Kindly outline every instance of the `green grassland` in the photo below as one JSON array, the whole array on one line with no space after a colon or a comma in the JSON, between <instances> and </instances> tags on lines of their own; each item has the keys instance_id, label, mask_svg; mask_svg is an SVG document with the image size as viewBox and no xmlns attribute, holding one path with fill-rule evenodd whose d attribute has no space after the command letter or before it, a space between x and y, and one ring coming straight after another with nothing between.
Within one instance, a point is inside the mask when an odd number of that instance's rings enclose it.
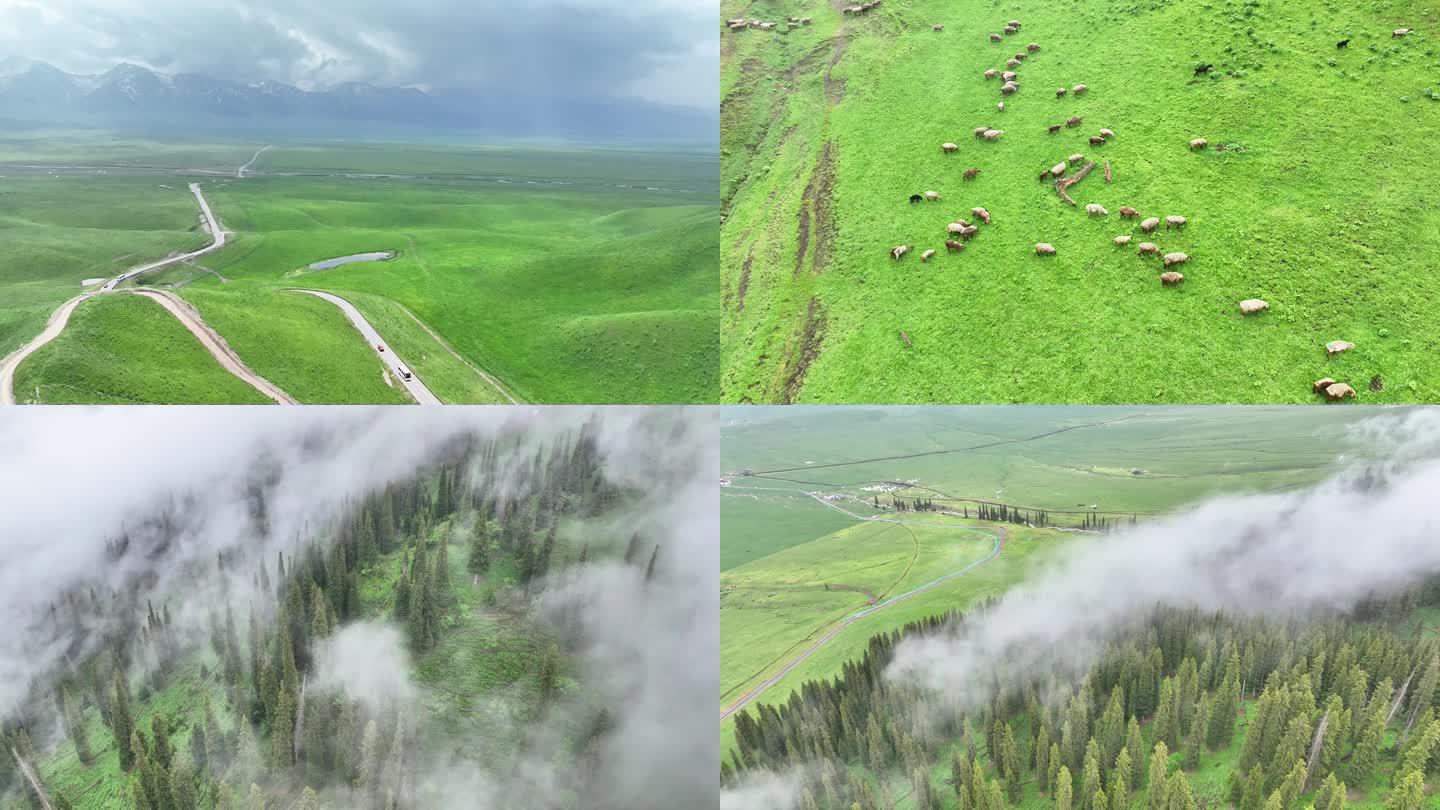
<instances>
[{"instance_id":1,"label":"green grassland","mask_svg":"<svg viewBox=\"0 0 1440 810\"><path fill-rule=\"evenodd\" d=\"M122 141L112 145L76 140L43 149L18 137L0 139L0 173L21 172L20 181L0 177L0 221L53 253L40 263L18 255L0 259L0 291L14 284L16 307L0 307L0 354L33 337L55 306L79 290L78 279L99 276L205 241L186 182L200 181L216 215L233 235L226 247L197 261L150 274L136 283L174 289L191 302L251 367L303 402L389 402L405 397L384 384L379 361L340 314L318 315L325 302L296 303L295 287L328 290L351 300L444 402L485 404L510 401L474 370L483 368L516 400L540 402L704 402L717 398L718 308L714 279L718 258L713 190L715 157L674 150L645 152L615 148L466 146L457 144L281 143L260 156L253 169L264 174L235 179L232 172L259 148ZM121 166L107 175L58 172L55 177L18 167L31 147L44 159L81 161L85 154ZM394 260L310 272L307 265L330 257L380 250L396 250ZM226 177L194 174L242 153ZM333 356L315 356L346 343L356 345Z\"/></svg>"},{"instance_id":2,"label":"green grassland","mask_svg":"<svg viewBox=\"0 0 1440 810\"><path fill-rule=\"evenodd\" d=\"M815 23L787 34L754 30L722 33L722 400L729 402L1311 402L1311 382L1324 375L1351 382L1363 403L1431 402L1440 391L1440 325L1430 316L1440 291L1434 277L1412 270L1440 260L1440 213L1425 174L1440 124L1439 8L1400 0L1363 4L1205 0L1201 2L890 0L865 16L845 17L832 4L803 0L761 4L724 0L723 17L813 16ZM1157 265L1111 243L1116 234L1141 234L1117 209L1127 204L1150 216L1185 215L1189 226L1152 237L1165 250L1190 254L1182 287L1162 288ZM1111 216L1095 219L1063 203L1036 175L1075 152L1102 164L1071 192L1079 204L1103 203ZM944 252L944 225L982 205L995 217L959 255ZM1017 68L1021 90L997 113L998 83L981 78L1031 41L1042 46ZM1270 312L1243 319L1235 304L1255 296L1271 302ZM1022 32L993 45L986 38L1012 17L1024 21ZM1322 345L1340 338L1357 344L1352 352L1328 360ZM975 140L970 132L982 124L1006 131L995 144ZM1081 115L1085 125L1049 136L1045 127ZM941 203L907 204L910 193L939 191ZM1056 99L1054 88L1087 83L1089 93ZM1117 135L1100 148L1085 141L1103 126ZM917 250L896 264L886 252L902 242ZM1055 244L1059 255L1040 259L1031 248L1041 241ZM1207 138L1213 148L1191 153L1187 141ZM959 176L972 165L983 172L971 183ZM927 247L940 252L928 265L917 260ZM1416 30L1403 40L1389 34L1402 25ZM1199 63L1214 64L1207 77L1192 76ZM961 145L956 155L940 153L946 141ZM1113 183L1101 177L1104 160L1113 167Z\"/></svg>"},{"instance_id":3,"label":"green grassland","mask_svg":"<svg viewBox=\"0 0 1440 810\"><path fill-rule=\"evenodd\" d=\"M877 494L866 489L878 481L916 481L903 497L930 497L939 505L965 506L946 497L980 499L1055 511L1054 523L1071 526L1082 515L1057 512L1160 513L1219 493L1286 489L1318 481L1334 469L1338 458L1371 452L1354 427L1375 412L1299 407L1188 408L1184 407L867 407L835 408L792 406L771 408L726 407L721 446L722 471L752 470L757 477L734 477L722 500L722 564L731 567L828 534L844 516L798 493L820 490L868 499Z\"/></svg>"},{"instance_id":4,"label":"green grassland","mask_svg":"<svg viewBox=\"0 0 1440 810\"><path fill-rule=\"evenodd\" d=\"M219 366L187 329L155 302L139 295L99 295L80 304L72 315L69 326L55 340L41 348L19 368L15 380L16 400L51 404L105 403L110 404L268 404L272 401Z\"/></svg>"}]
</instances>

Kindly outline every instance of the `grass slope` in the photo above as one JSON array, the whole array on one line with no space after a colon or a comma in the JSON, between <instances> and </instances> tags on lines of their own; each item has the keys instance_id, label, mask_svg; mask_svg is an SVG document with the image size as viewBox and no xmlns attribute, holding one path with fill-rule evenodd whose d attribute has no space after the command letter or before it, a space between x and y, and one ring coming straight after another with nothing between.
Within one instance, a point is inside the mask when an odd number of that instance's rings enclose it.
<instances>
[{"instance_id":1,"label":"grass slope","mask_svg":"<svg viewBox=\"0 0 1440 810\"><path fill-rule=\"evenodd\" d=\"M1424 93L1437 83L1437 9L1395 0L1363 5L1214 0L1199 3L1069 0L1061 3L891 0L866 16L844 17L829 3L790 1L762 7L724 0L723 16L813 16L816 23L787 34L751 30L722 35L722 278L724 290L722 400L733 402L1311 402L1310 382L1325 375L1352 382L1364 402L1420 402L1440 396L1440 327L1431 317L1440 282L1410 271L1440 259L1440 217L1422 167L1431 161L1440 103ZM1191 255L1183 287L1161 288L1158 264L1111 245L1113 236L1139 232L1116 212L1125 204L1151 215L1185 214L1187 229L1157 232L1154 242ZM1096 171L1072 191L1079 203L1103 203L1112 214L1102 220L1064 204L1036 174L1074 152L1113 164L1113 184ZM998 83L980 77L1033 40L1043 47L1017 68L1022 89L997 113ZM944 253L944 225L978 205L995 215L960 255ZM1235 302L1254 296L1271 302L1268 314L1242 319ZM1013 16L1024 29L995 46L985 36ZM1355 342L1353 352L1327 360L1322 345L1337 338ZM969 133L981 124L1006 130L999 143L982 143ZM1085 126L1048 136L1044 127L1080 114ZM923 189L941 192L942 203L909 205L906 197ZM1053 88L1084 82L1089 94L1056 99ZM901 242L918 249L897 265L885 254ZM1085 143L1102 126L1118 134L1102 148ZM1185 146L1195 136L1225 147L1192 154ZM1041 259L1031 249L1040 240L1056 245L1058 256ZM1213 62L1209 78L1192 78L1192 66ZM916 261L926 247L941 251L929 265ZM1389 36L1400 25L1417 29L1405 40ZM983 171L974 183L959 177L971 165ZM946 140L961 145L957 155L940 154Z\"/></svg>"},{"instance_id":2,"label":"grass slope","mask_svg":"<svg viewBox=\"0 0 1440 810\"><path fill-rule=\"evenodd\" d=\"M48 313L79 289L79 279L112 275L130 265L205 243L185 181L199 180L221 223L235 233L227 247L197 263L153 273L137 283L176 289L199 309L247 363L304 402L390 402L401 395L383 390L379 360L357 361L363 345L343 318L318 316L316 308L279 301L278 291L300 286L331 290L352 300L445 402L485 404L508 401L469 366L484 369L520 400L543 402L708 402L718 397L717 231L713 190L716 156L691 152L567 146L497 147L440 142L274 145L253 167L272 174L235 179L232 172L260 145L174 143L118 138L112 142L70 135L46 143L22 134L0 137L0 224L13 248L0 264L0 355L38 333ZM387 248L399 252L393 261L309 273L312 261ZM403 311L408 309L465 360L457 359ZM103 164L111 169L37 169L28 166ZM330 358L316 357L316 348L359 344Z\"/></svg>"},{"instance_id":3,"label":"grass slope","mask_svg":"<svg viewBox=\"0 0 1440 810\"><path fill-rule=\"evenodd\" d=\"M222 368L186 328L156 302L138 295L112 294L88 299L73 312L68 326L55 340L41 348L18 369L15 379L16 400L47 404L113 403L121 404L269 404L273 401Z\"/></svg>"}]
</instances>

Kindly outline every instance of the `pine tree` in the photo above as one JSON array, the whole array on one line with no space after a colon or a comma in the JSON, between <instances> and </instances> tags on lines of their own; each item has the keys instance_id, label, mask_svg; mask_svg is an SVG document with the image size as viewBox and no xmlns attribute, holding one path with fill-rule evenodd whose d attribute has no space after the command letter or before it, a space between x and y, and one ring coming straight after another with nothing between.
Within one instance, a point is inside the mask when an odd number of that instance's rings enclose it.
<instances>
[{"instance_id":1,"label":"pine tree","mask_svg":"<svg viewBox=\"0 0 1440 810\"><path fill-rule=\"evenodd\" d=\"M1147 800L1147 810L1166 810L1167 806L1168 761L1169 753L1164 741L1156 743L1152 754L1150 758Z\"/></svg>"},{"instance_id":2,"label":"pine tree","mask_svg":"<svg viewBox=\"0 0 1440 810\"><path fill-rule=\"evenodd\" d=\"M1032 747L1035 759L1035 769L1041 793L1048 792L1050 788L1049 777L1049 761L1051 745L1048 724L1042 722L1035 743Z\"/></svg>"},{"instance_id":3,"label":"pine tree","mask_svg":"<svg viewBox=\"0 0 1440 810\"><path fill-rule=\"evenodd\" d=\"M1421 810L1425 797L1425 790L1423 774L1419 771L1411 770L1398 779L1394 787L1385 800L1385 810Z\"/></svg>"},{"instance_id":4,"label":"pine tree","mask_svg":"<svg viewBox=\"0 0 1440 810\"><path fill-rule=\"evenodd\" d=\"M1003 721L999 726L998 756L997 766L1004 784L1005 793L1013 804L1018 804L1022 796L1022 777L1019 751L1010 725Z\"/></svg>"},{"instance_id":5,"label":"pine tree","mask_svg":"<svg viewBox=\"0 0 1440 810\"><path fill-rule=\"evenodd\" d=\"M271 722L270 737L271 742L270 759L271 766L278 771L288 770L294 763L294 736L296 712L295 698L288 685L282 685Z\"/></svg>"},{"instance_id":6,"label":"pine tree","mask_svg":"<svg viewBox=\"0 0 1440 810\"><path fill-rule=\"evenodd\" d=\"M1165 742L1168 748L1178 747L1179 740L1177 736L1178 722L1175 705L1174 682L1172 678L1167 678L1162 681L1160 689L1159 704L1154 717L1153 727L1155 740Z\"/></svg>"},{"instance_id":7,"label":"pine tree","mask_svg":"<svg viewBox=\"0 0 1440 810\"><path fill-rule=\"evenodd\" d=\"M1099 746L1092 736L1087 746L1087 752L1084 760L1080 788L1080 797L1085 803L1084 807L1089 810L1089 800L1104 787L1099 764Z\"/></svg>"},{"instance_id":8,"label":"pine tree","mask_svg":"<svg viewBox=\"0 0 1440 810\"><path fill-rule=\"evenodd\" d=\"M89 742L80 709L73 697L68 683L62 684L60 695L66 730L74 745L78 759L87 767L93 764L94 758Z\"/></svg>"},{"instance_id":9,"label":"pine tree","mask_svg":"<svg viewBox=\"0 0 1440 810\"><path fill-rule=\"evenodd\" d=\"M1265 775L1262 767L1254 767L1247 775L1243 795L1240 805L1240 810L1263 810L1265 799L1264 789L1265 781Z\"/></svg>"},{"instance_id":10,"label":"pine tree","mask_svg":"<svg viewBox=\"0 0 1440 810\"><path fill-rule=\"evenodd\" d=\"M1385 713L1387 709L1383 702L1368 709L1368 720L1360 735L1356 740L1350 761L1348 782L1357 785L1367 785L1375 770L1379 755L1379 749L1383 742Z\"/></svg>"},{"instance_id":11,"label":"pine tree","mask_svg":"<svg viewBox=\"0 0 1440 810\"><path fill-rule=\"evenodd\" d=\"M1128 722L1126 738L1124 747L1131 753L1132 769L1130 777L1130 784L1133 789L1137 789L1144 782L1146 762L1143 753L1143 744L1138 721L1133 715Z\"/></svg>"},{"instance_id":12,"label":"pine tree","mask_svg":"<svg viewBox=\"0 0 1440 810\"><path fill-rule=\"evenodd\" d=\"M1424 725L1421 734L1412 740L1405 751L1401 765L1396 773L1407 773L1411 771L1417 771L1423 775L1430 770L1429 764L1433 761L1437 747L1440 747L1440 723L1430 722ZM1427 710L1426 719L1430 719L1430 714Z\"/></svg>"},{"instance_id":13,"label":"pine tree","mask_svg":"<svg viewBox=\"0 0 1440 810\"><path fill-rule=\"evenodd\" d=\"M1347 789L1345 783L1338 781L1334 773L1330 773L1326 778L1317 792L1314 804L1315 810L1344 810L1347 798Z\"/></svg>"},{"instance_id":14,"label":"pine tree","mask_svg":"<svg viewBox=\"0 0 1440 810\"><path fill-rule=\"evenodd\" d=\"M160 767L168 771L173 758L173 749L170 739L170 728L167 716L161 712L156 712L152 717L153 755L159 763Z\"/></svg>"},{"instance_id":15,"label":"pine tree","mask_svg":"<svg viewBox=\"0 0 1440 810\"><path fill-rule=\"evenodd\" d=\"M1207 736L1207 746L1212 750L1219 750L1229 745L1234 732L1235 718L1239 708L1240 700L1239 657L1232 652L1226 667L1224 676L1213 706Z\"/></svg>"},{"instance_id":16,"label":"pine tree","mask_svg":"<svg viewBox=\"0 0 1440 810\"><path fill-rule=\"evenodd\" d=\"M378 795L380 779L379 779L381 767L378 726L372 718L366 725L361 749L359 773L354 782L355 791L371 801Z\"/></svg>"},{"instance_id":17,"label":"pine tree","mask_svg":"<svg viewBox=\"0 0 1440 810\"><path fill-rule=\"evenodd\" d=\"M170 792L174 807L178 810L196 810L199 806L199 795L194 774L189 765L183 757L175 760L170 772Z\"/></svg>"},{"instance_id":18,"label":"pine tree","mask_svg":"<svg viewBox=\"0 0 1440 810\"><path fill-rule=\"evenodd\" d=\"M111 724L115 737L121 771L130 771L134 766L137 754L132 747L132 740L134 729L133 717L130 707L129 690L122 673L116 672L114 688L115 695L111 710Z\"/></svg>"},{"instance_id":19,"label":"pine tree","mask_svg":"<svg viewBox=\"0 0 1440 810\"><path fill-rule=\"evenodd\" d=\"M1131 782L1133 767L1128 748L1122 747L1117 756L1110 774L1110 797L1109 806L1115 810L1125 810L1129 807L1131 792Z\"/></svg>"},{"instance_id":20,"label":"pine tree","mask_svg":"<svg viewBox=\"0 0 1440 810\"><path fill-rule=\"evenodd\" d=\"M1072 781L1071 774L1067 766L1062 765L1059 770L1055 782L1055 810L1072 810Z\"/></svg>"},{"instance_id":21,"label":"pine tree","mask_svg":"<svg viewBox=\"0 0 1440 810\"><path fill-rule=\"evenodd\" d=\"M1187 776L1183 770L1179 770L1169 777L1166 789L1166 802L1165 806L1167 810L1197 810L1197 804L1193 796Z\"/></svg>"}]
</instances>

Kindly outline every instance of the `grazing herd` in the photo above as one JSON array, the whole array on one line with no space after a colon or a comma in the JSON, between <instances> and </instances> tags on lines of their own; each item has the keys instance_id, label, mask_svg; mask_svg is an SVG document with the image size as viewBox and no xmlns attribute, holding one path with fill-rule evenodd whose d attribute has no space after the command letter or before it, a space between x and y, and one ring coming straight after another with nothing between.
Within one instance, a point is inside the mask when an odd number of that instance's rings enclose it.
<instances>
[{"instance_id":1,"label":"grazing herd","mask_svg":"<svg viewBox=\"0 0 1440 810\"><path fill-rule=\"evenodd\" d=\"M1073 154L1039 174L1042 181L1054 181L1059 195L1072 205L1076 204L1066 191L1097 165L1080 154ZM1159 277L1162 287L1179 287L1186 277L1177 269L1190 261L1190 255L1180 251L1164 252L1156 243L1147 241L1136 246L1139 257L1159 257L1163 271ZM999 79L1001 98L1014 97L1021 89L1016 70L1028 56L1042 50L1038 43L1032 42L1004 62L1006 69L990 68L982 72L984 81ZM959 217L946 225L944 248L947 253L960 253L979 232L979 225ZM1331 400L1354 398L1357 392L1348 384L1325 378L1314 382L1315 392ZM1142 217L1137 209L1128 205L1118 208L1122 219L1139 219L1138 230L1147 236L1158 231L1163 220L1157 216ZM1254 316L1268 309L1269 303L1261 299L1245 299L1237 305L1242 316ZM995 143L1005 134L1003 130L988 126L976 126L972 132L977 140ZM1092 147L1102 147L1117 136L1111 128L1102 128L1086 138ZM1064 121L1045 128L1052 135L1084 125L1082 116L1072 115ZM1021 29L1020 20L1010 20L1000 33L990 33L987 38L993 43L1000 43ZM1085 96L1089 87L1082 83L1055 89L1056 98ZM1166 231L1183 231L1189 222L1185 216L1171 214L1163 218ZM941 202L941 195L933 190L910 195L910 203ZM1327 355L1334 356L1354 348L1354 344L1338 340L1325 344ZM1036 256L1053 257L1057 255L1057 246L1048 242L1036 242L1033 249ZM1097 202L1084 205L1088 217L1107 218L1110 212ZM971 208L971 216L977 222L990 226L993 216L983 207ZM913 248L907 243L889 249L890 258L898 262ZM1115 248L1128 248L1134 239L1129 233L1112 237ZM1202 151L1210 145L1205 138L1193 138L1188 144L1190 151ZM946 142L939 145L943 155L952 155L961 151L958 143ZM879 0L872 3L844 8L845 14L860 13L879 4ZM964 181L973 181L981 174L981 168L969 167L962 174ZM920 258L927 263L938 255L936 249L924 249ZM1207 63L1194 68L1197 77L1209 72L1214 65ZM1111 164L1106 160L1104 175L1107 183L1111 181ZM1394 37L1407 36L1409 29L1395 29ZM910 336L902 330L900 334L906 346L910 346ZM931 25L934 32L945 31L942 23ZM1336 46L1343 49L1350 40L1343 40ZM996 106L1002 112L1006 103L1002 100ZM1372 390L1378 390L1376 382L1372 381Z\"/></svg>"},{"instance_id":2,"label":"grazing herd","mask_svg":"<svg viewBox=\"0 0 1440 810\"><path fill-rule=\"evenodd\" d=\"M788 18L781 29L781 23L760 20L753 18L734 18L726 21L727 28L733 32L749 29L755 29L768 31L777 30L789 31L804 26L812 25L812 17L793 17Z\"/></svg>"}]
</instances>

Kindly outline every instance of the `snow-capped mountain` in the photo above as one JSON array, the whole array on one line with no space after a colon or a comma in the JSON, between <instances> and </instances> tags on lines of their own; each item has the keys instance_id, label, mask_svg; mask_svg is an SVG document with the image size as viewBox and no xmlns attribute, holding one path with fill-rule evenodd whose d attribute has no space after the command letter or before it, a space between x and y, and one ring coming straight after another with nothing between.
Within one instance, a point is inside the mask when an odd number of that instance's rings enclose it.
<instances>
[{"instance_id":1,"label":"snow-capped mountain","mask_svg":"<svg viewBox=\"0 0 1440 810\"><path fill-rule=\"evenodd\" d=\"M100 75L72 75L43 62L0 61L0 122L10 125L131 127L205 131L226 130L366 133L372 131L467 131L494 135L599 138L636 138L714 142L718 137L717 115L623 99L528 99L473 93L431 94L414 88L382 87L353 81L313 92L271 80L241 83L192 74L165 75L135 64L121 64Z\"/></svg>"}]
</instances>

